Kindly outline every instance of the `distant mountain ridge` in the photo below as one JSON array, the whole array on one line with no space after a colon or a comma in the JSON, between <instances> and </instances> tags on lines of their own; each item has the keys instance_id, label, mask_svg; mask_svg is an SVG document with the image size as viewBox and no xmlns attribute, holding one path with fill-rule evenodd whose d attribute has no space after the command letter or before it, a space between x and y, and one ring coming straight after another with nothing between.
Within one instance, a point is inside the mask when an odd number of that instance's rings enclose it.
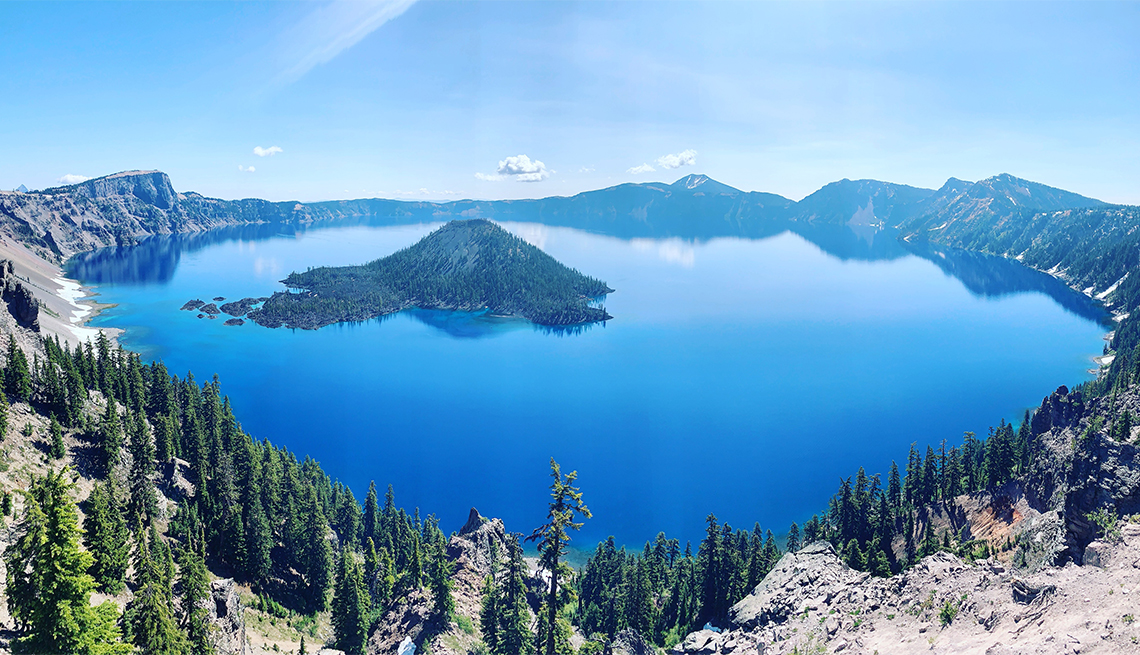
<instances>
[{"instance_id":1,"label":"distant mountain ridge","mask_svg":"<svg viewBox=\"0 0 1140 655\"><path fill-rule=\"evenodd\" d=\"M121 245L152 234L188 233L225 226L268 223L305 224L326 220L372 217L392 224L474 218L527 222L576 228L619 237L708 239L728 236L760 239L788 229L780 223L899 227L912 239L968 243L975 240L971 235L1000 227L1005 222L1032 212L1107 207L1099 200L1003 174L973 183L951 178L937 191L874 180L842 180L828 184L798 202L776 194L740 190L700 174L687 175L673 183L627 183L574 195L522 200L423 202L382 199L363 199L306 203L255 199L223 200L175 190L168 176L160 171L126 171L70 185L21 194L0 193L0 230L36 249L42 255L60 262L76 253L111 245Z\"/></svg>"}]
</instances>

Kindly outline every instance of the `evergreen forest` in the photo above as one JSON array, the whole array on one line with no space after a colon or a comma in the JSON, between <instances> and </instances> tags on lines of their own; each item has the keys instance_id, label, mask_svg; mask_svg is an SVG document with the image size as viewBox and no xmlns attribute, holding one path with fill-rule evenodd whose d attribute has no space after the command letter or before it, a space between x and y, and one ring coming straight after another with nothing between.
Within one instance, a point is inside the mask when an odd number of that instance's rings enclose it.
<instances>
[{"instance_id":1,"label":"evergreen forest","mask_svg":"<svg viewBox=\"0 0 1140 655\"><path fill-rule=\"evenodd\" d=\"M547 254L487 220L459 220L448 223L415 244L389 256L360 266L322 267L289 275L282 283L298 292L276 292L248 317L263 326L314 329L337 322L366 320L412 307L469 311L486 311L499 316L518 316L543 326L567 326L611 319L604 309L590 305L591 301L614 291L604 283L566 267Z\"/></svg>"}]
</instances>

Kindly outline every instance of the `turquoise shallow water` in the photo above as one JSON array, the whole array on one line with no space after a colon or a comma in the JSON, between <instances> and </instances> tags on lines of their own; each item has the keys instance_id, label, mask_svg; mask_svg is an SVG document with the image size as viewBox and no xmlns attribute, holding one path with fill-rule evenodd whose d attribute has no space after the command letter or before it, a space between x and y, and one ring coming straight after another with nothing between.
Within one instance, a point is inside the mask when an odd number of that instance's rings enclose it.
<instances>
[{"instance_id":1,"label":"turquoise shallow water","mask_svg":"<svg viewBox=\"0 0 1140 655\"><path fill-rule=\"evenodd\" d=\"M1080 300L1042 276L1006 262L907 253L889 234L839 232L803 237L787 232L768 239L628 240L528 222L504 225L564 263L608 282L617 291L604 301L615 320L574 332L545 332L525 323L467 314L410 310L383 320L304 331L270 330L251 324L230 328L177 309L189 298L268 296L287 273L310 266L361 263L412 244L434 225L330 227L287 233L268 227L152 241L74 260L70 272L117 306L100 315L95 324L125 328L124 345L201 380L217 372L246 431L319 460L331 475L350 484L362 502L369 480L394 484L399 503L441 517L445 531L459 528L471 507L506 520L509 530L528 531L543 520L549 457L577 471L594 517L582 531L586 541L612 535L635 545L663 530L682 539L699 539L708 512L742 528L756 521L777 532L823 508L841 479L862 466L885 474L892 458L904 460L910 443L957 442L965 429L982 433L1001 418L1013 419L1059 385L1085 381L1106 329Z\"/></svg>"}]
</instances>

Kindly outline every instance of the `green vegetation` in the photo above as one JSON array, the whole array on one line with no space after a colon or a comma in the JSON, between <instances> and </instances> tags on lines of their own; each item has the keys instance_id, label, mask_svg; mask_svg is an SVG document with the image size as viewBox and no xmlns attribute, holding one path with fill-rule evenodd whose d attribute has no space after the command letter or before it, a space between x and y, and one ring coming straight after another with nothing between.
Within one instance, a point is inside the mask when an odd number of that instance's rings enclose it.
<instances>
[{"instance_id":1,"label":"green vegetation","mask_svg":"<svg viewBox=\"0 0 1140 655\"><path fill-rule=\"evenodd\" d=\"M1086 516L1097 528L1097 536L1108 541L1120 541L1122 537L1120 523L1120 518L1115 508L1102 507Z\"/></svg>"},{"instance_id":2,"label":"green vegetation","mask_svg":"<svg viewBox=\"0 0 1140 655\"><path fill-rule=\"evenodd\" d=\"M575 517L590 518L591 513L583 501L581 492L574 486L577 476L576 470L563 476L557 462L551 458L551 499L546 523L535 530L526 540L537 541L540 555L540 566L551 576L543 610L539 612L538 633L538 643L547 655L574 650L569 646L570 626L560 613L573 602L571 585L559 585L559 578L570 579L572 572L562 560L566 553L566 547L570 539L567 531L580 529L583 524L575 521Z\"/></svg>"},{"instance_id":3,"label":"green vegetation","mask_svg":"<svg viewBox=\"0 0 1140 655\"><path fill-rule=\"evenodd\" d=\"M85 530L79 530L70 470L55 472L31 482L15 542L6 551L8 605L20 634L15 647L23 652L128 653L134 646L151 653L210 653L208 614L202 604L210 597L206 560L251 585L267 608L309 613L326 608L335 576L338 582L333 599L347 620L337 630L337 641L353 653L375 617L395 599L447 573L444 537L434 516L422 520L396 507L391 487L381 508L373 487L367 514L344 485L332 482L316 462L254 439L241 430L216 380L199 386L190 374L183 380L168 374L162 363L142 364L138 356L112 347L102 335L95 343L73 349L54 340L43 340L45 354L28 370L27 397L39 413L50 411L60 420L52 423L53 440L69 428L97 454L102 477L85 501ZM195 493L181 502L164 535L156 531L156 494L151 479L159 452L189 462L188 467L166 458L195 486ZM86 601L94 589L116 594L127 584L134 595L122 618L125 635L118 629L119 613L111 602L92 609ZM19 374L21 357L10 352L7 359ZM335 554L329 541L334 535L345 551ZM89 402L104 408L93 414L84 409ZM3 370L5 384L18 377ZM361 559L372 575L365 579ZM10 494L3 505L11 511Z\"/></svg>"},{"instance_id":4,"label":"green vegetation","mask_svg":"<svg viewBox=\"0 0 1140 655\"><path fill-rule=\"evenodd\" d=\"M520 316L540 325L565 326L609 319L604 309L590 306L590 300L613 292L603 283L566 267L538 249L486 220L452 221L410 247L362 266L324 267L290 275L282 282L299 293L277 292L248 317L263 326L314 329L337 322L367 320L412 307L471 311L488 310L493 314Z\"/></svg>"},{"instance_id":5,"label":"green vegetation","mask_svg":"<svg viewBox=\"0 0 1140 655\"><path fill-rule=\"evenodd\" d=\"M946 600L941 607L939 614L940 625L945 628L951 624L957 616L959 609L959 604L951 600Z\"/></svg>"},{"instance_id":6,"label":"green vegetation","mask_svg":"<svg viewBox=\"0 0 1140 655\"><path fill-rule=\"evenodd\" d=\"M6 594L9 610L21 635L11 646L16 653L66 652L87 655L106 655L130 652L131 646L122 642L118 625L119 613L114 604L108 601L95 608L88 604L95 582L87 572L92 563L91 555L79 548L80 531L75 503L72 497L75 488L71 478L72 472L66 468L35 479L25 494L25 514L17 529L16 540L3 552L6 571Z\"/></svg>"}]
</instances>

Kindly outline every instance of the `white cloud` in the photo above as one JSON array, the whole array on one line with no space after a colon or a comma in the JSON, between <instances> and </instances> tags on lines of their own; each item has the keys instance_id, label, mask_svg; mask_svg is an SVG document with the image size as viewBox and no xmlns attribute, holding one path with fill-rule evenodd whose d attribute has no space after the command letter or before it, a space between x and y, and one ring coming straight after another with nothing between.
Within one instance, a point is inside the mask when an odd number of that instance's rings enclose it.
<instances>
[{"instance_id":1,"label":"white cloud","mask_svg":"<svg viewBox=\"0 0 1140 655\"><path fill-rule=\"evenodd\" d=\"M679 153L664 155L656 160L656 163L663 168L668 169L675 169L682 166L693 165L696 163L696 157L697 153L695 150L687 149Z\"/></svg>"},{"instance_id":2,"label":"white cloud","mask_svg":"<svg viewBox=\"0 0 1140 655\"><path fill-rule=\"evenodd\" d=\"M596 170L593 168L585 167L581 167L578 172L581 173L585 174L594 172Z\"/></svg>"},{"instance_id":3,"label":"white cloud","mask_svg":"<svg viewBox=\"0 0 1140 655\"><path fill-rule=\"evenodd\" d=\"M283 54L285 68L278 77L278 83L289 84L299 79L315 67L327 63L344 51L358 43L381 26L404 13L417 0L377 0L349 1L341 0L321 5L309 13L288 31L280 36L286 50Z\"/></svg>"},{"instance_id":4,"label":"white cloud","mask_svg":"<svg viewBox=\"0 0 1140 655\"><path fill-rule=\"evenodd\" d=\"M633 167L627 170L627 173L637 175L650 172L655 172L655 168L648 164L643 164L638 166Z\"/></svg>"},{"instance_id":5,"label":"white cloud","mask_svg":"<svg viewBox=\"0 0 1140 655\"><path fill-rule=\"evenodd\" d=\"M526 154L513 156L500 161L495 174L476 173L475 178L484 181L495 181L512 180L520 182L537 182L547 179L554 171L547 169L544 163L536 159L532 160Z\"/></svg>"},{"instance_id":6,"label":"white cloud","mask_svg":"<svg viewBox=\"0 0 1140 655\"><path fill-rule=\"evenodd\" d=\"M238 170L242 172L245 172L252 173L256 171L255 167L251 166L247 167L244 166L239 164L238 166Z\"/></svg>"},{"instance_id":7,"label":"white cloud","mask_svg":"<svg viewBox=\"0 0 1140 655\"><path fill-rule=\"evenodd\" d=\"M277 146L272 146L268 148L263 148L257 145L253 150L253 154L259 157L273 156L274 155L283 152L283 149Z\"/></svg>"},{"instance_id":8,"label":"white cloud","mask_svg":"<svg viewBox=\"0 0 1140 655\"><path fill-rule=\"evenodd\" d=\"M89 176L74 174L67 174L57 179L58 182L64 185L73 185L91 179Z\"/></svg>"}]
</instances>

